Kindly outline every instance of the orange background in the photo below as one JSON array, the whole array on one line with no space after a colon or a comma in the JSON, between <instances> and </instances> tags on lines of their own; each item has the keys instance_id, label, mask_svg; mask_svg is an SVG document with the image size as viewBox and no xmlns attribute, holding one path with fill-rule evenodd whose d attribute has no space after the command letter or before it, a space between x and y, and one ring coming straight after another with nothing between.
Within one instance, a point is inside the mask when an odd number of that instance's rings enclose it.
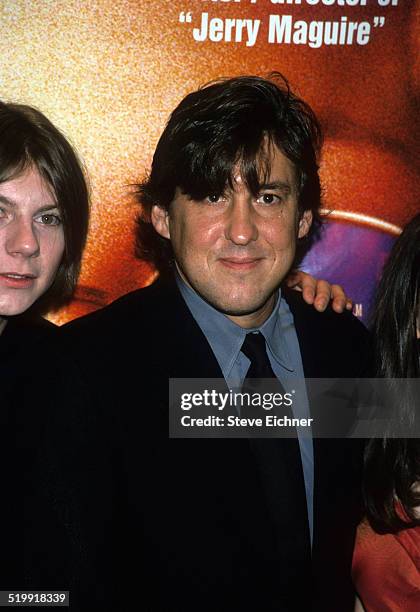
<instances>
[{"instance_id":1,"label":"orange background","mask_svg":"<svg viewBox=\"0 0 420 612\"><path fill-rule=\"evenodd\" d=\"M277 69L287 76L295 90L314 107L326 131L326 141L322 164L326 208L333 209L336 217L345 212L357 213L356 221L377 227L383 221L400 227L420 208L416 196L418 127L415 110L419 92L418 27L419 2L400 1L398 7L379 7L376 0L370 0L367 7L308 6L304 0L301 5L273 4L268 0L225 2L209 0L69 0L3 1L0 7L1 41L0 79L2 98L37 106L66 133L86 163L92 187L92 217L89 242L76 298L70 306L52 317L60 323L90 311L151 280L152 271L133 257L133 219L137 209L129 186L139 180L149 166L155 145L170 112L185 94L212 78L248 73L264 74ZM313 48L303 45L267 44L268 14L291 14L296 19L339 20L343 14L353 21L372 20L375 15L386 17L384 28L373 28L369 45ZM190 31L199 25L203 10L212 17L257 18L263 21L256 46L247 48L244 43L194 42ZM192 11L192 24L179 22L180 11ZM386 225L385 231L396 231Z\"/></svg>"}]
</instances>

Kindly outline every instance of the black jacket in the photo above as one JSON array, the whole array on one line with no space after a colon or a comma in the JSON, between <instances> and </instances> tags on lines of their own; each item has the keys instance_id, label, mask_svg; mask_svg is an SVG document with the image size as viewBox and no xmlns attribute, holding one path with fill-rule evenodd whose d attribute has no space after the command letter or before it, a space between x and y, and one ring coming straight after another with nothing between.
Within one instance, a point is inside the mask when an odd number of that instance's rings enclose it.
<instances>
[{"instance_id":1,"label":"black jacket","mask_svg":"<svg viewBox=\"0 0 420 612\"><path fill-rule=\"evenodd\" d=\"M25 495L24 478L28 467L34 456L33 452L40 439L40 430L44 427L45 421L34 418L29 401L25 426L28 436L23 432L20 420L21 412L18 408L22 377L27 372L38 370L40 356L58 328L40 316L19 315L9 318L0 338L0 475L3 491L0 507L0 540L1 544L0 565L0 588L4 590L22 587L21 577L24 540L23 527L24 523L23 510ZM49 363L43 363L44 370L48 373ZM42 377L33 383L42 386ZM27 448L27 452L21 453L22 443Z\"/></svg>"},{"instance_id":2,"label":"black jacket","mask_svg":"<svg viewBox=\"0 0 420 612\"><path fill-rule=\"evenodd\" d=\"M67 397L51 421L45 452L35 470L50 474L41 487L44 498L56 500L51 520L57 525L54 544L42 558L35 551L29 562L33 580L48 578L49 584L70 583L78 609L170 611L213 610L352 610L354 595L350 579L350 567L355 528L360 517L360 445L348 440L314 440L315 475L313 564L293 562L293 535L287 525L278 525L261 482L261 473L247 439L168 439L168 378L222 378L221 370L205 338L175 286L159 283L127 295L104 309L61 328L60 351L71 359L71 384L67 366L55 377ZM303 303L300 295L287 291L287 298L295 320L306 377L357 377L364 370L368 341L364 327L350 314L320 313ZM57 563L61 553L57 548L69 551L64 562ZM271 476L275 489L275 469Z\"/></svg>"}]
</instances>

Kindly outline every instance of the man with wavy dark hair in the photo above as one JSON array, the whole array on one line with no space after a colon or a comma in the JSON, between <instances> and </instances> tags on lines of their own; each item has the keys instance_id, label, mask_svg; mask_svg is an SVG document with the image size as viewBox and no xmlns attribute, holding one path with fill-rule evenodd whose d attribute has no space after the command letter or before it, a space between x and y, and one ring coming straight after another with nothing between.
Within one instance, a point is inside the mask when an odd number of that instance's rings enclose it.
<instances>
[{"instance_id":1,"label":"man with wavy dark hair","mask_svg":"<svg viewBox=\"0 0 420 612\"><path fill-rule=\"evenodd\" d=\"M346 443L324 445L310 437L286 440L168 439L168 379L223 378L229 387L258 375L272 378L280 384L286 376L330 377L358 376L366 339L364 329L350 314L339 316L330 309L321 313L303 303L301 296L280 287L295 260L297 243L309 235L318 222L321 190L317 162L321 140L319 125L309 106L292 93L283 77L274 74L270 79L248 76L216 81L187 96L173 112L157 146L149 177L138 188L142 208L138 226L138 255L158 263L162 278L150 286L125 296L104 309L64 327L63 338L84 376L91 405L99 409L79 412L87 432L93 430L88 466L89 482L83 486L84 470L80 468L69 506L74 506L75 490L96 491L77 517L82 526L72 531L83 536L84 562L94 550L96 584L115 589L101 604L103 609L138 609L162 611L195 610L351 610L354 602L350 566L355 526L358 520L358 481ZM62 459L65 466L83 461L76 446ZM301 413L309 417L309 400L302 398ZM102 458L98 469L92 456ZM102 469L109 460L109 474Z\"/></svg>"},{"instance_id":2,"label":"man with wavy dark hair","mask_svg":"<svg viewBox=\"0 0 420 612\"><path fill-rule=\"evenodd\" d=\"M310 107L292 93L286 80L275 72L269 80L248 76L214 82L186 96L172 114L156 148L150 175L138 188L142 212L138 219L137 252L141 259L150 260L163 272L173 264L173 246L152 223L152 210L155 205L167 213L178 192L187 195L193 200L200 201L210 194L221 196L227 188L233 188L235 173L243 179L250 193L255 196L260 192L262 180L270 176L273 152L277 150L294 165L293 187L297 201L297 212L300 220L305 213L313 221L309 231L314 235L320 224L319 214L321 191L318 170L318 156L322 141L320 126Z\"/></svg>"}]
</instances>

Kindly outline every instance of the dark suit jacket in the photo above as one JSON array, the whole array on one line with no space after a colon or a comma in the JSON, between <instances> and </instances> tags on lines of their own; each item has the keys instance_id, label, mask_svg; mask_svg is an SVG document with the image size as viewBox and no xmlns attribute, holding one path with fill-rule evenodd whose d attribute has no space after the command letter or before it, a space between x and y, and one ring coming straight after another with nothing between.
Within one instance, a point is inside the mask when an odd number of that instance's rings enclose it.
<instances>
[{"instance_id":1,"label":"dark suit jacket","mask_svg":"<svg viewBox=\"0 0 420 612\"><path fill-rule=\"evenodd\" d=\"M17 315L19 316L9 317L6 326L0 336L0 364L2 380L2 398L6 392L11 393L15 388L16 381L23 370L27 362L33 362L36 357L39 346L49 338L57 330L56 326L40 316L33 316Z\"/></svg>"},{"instance_id":2,"label":"dark suit jacket","mask_svg":"<svg viewBox=\"0 0 420 612\"><path fill-rule=\"evenodd\" d=\"M64 327L60 347L76 363L77 373L72 373L72 406L55 412L48 441L48 458L40 458L41 471L51 474L42 484L46 497L54 498L55 525L67 522L65 529L58 527L55 539L63 550L71 540L63 578L54 559L61 554L53 545L41 561L36 553L30 562L50 584L70 582L78 609L170 611L203 610L341 610L352 610L354 594L350 580L350 566L355 527L360 517L359 472L359 445L343 440L314 440L315 478L313 565L292 558L290 543L300 535L291 533L287 525L278 525L261 480L261 474L247 439L168 439L168 378L223 378L211 348L174 285L160 282L125 296L108 307ZM320 314L302 302L300 294L286 293L294 316L306 377L352 377L361 374L367 352L367 332L354 317L330 312ZM57 504L57 488L62 496Z\"/></svg>"},{"instance_id":3,"label":"dark suit jacket","mask_svg":"<svg viewBox=\"0 0 420 612\"><path fill-rule=\"evenodd\" d=\"M19 451L21 444L21 429L18 415L14 408L16 396L19 391L21 377L24 371L31 368L33 364L38 362L38 357L43 351L43 347L54 334L56 326L39 316L25 314L10 317L3 332L0 336L0 379L1 383L0 400L0 479L3 490L2 500L0 504L0 540L1 544L0 565L0 590L20 587L21 561L23 545L23 526L22 506L25 493L22 487L22 476L26 470L27 463L34 457L26 444L27 451L23 456ZM43 425L42 421L35 421L31 418L27 428L30 429L31 449L36 446L35 440L39 440L40 429Z\"/></svg>"}]
</instances>

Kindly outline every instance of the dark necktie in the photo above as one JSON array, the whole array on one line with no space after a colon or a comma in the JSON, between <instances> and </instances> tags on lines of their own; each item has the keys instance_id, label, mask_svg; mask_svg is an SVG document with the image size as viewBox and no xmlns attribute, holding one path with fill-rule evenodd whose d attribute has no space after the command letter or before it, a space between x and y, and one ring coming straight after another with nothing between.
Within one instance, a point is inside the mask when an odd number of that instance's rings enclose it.
<instances>
[{"instance_id":1,"label":"dark necktie","mask_svg":"<svg viewBox=\"0 0 420 612\"><path fill-rule=\"evenodd\" d=\"M285 591L299 587L304 576L310 573L310 541L305 488L300 450L297 437L277 439L250 439L250 445L257 463L269 513L278 539L280 568L279 584ZM265 338L259 333L248 333L245 339L241 350L251 362L243 387L264 393L263 386L255 386L253 379L275 378L276 391L284 393L284 388L273 372L266 350ZM290 408L284 411L284 415L291 416Z\"/></svg>"},{"instance_id":2,"label":"dark necktie","mask_svg":"<svg viewBox=\"0 0 420 612\"><path fill-rule=\"evenodd\" d=\"M250 379L260 378L274 378L275 376L268 358L266 350L266 344L265 339L262 334L258 332L259 333L248 333L245 338L241 350L248 358L251 362L248 372L246 377Z\"/></svg>"},{"instance_id":3,"label":"dark necktie","mask_svg":"<svg viewBox=\"0 0 420 612\"><path fill-rule=\"evenodd\" d=\"M241 350L248 358L251 362L242 388L250 388L250 390L264 392L261 379L270 379L274 382L270 385L270 390L281 393L283 395L285 391L282 384L277 378L271 366L266 350L266 342L264 336L259 333L248 333L245 338ZM282 411L285 416L292 417L292 413L289 407L285 406Z\"/></svg>"}]
</instances>

